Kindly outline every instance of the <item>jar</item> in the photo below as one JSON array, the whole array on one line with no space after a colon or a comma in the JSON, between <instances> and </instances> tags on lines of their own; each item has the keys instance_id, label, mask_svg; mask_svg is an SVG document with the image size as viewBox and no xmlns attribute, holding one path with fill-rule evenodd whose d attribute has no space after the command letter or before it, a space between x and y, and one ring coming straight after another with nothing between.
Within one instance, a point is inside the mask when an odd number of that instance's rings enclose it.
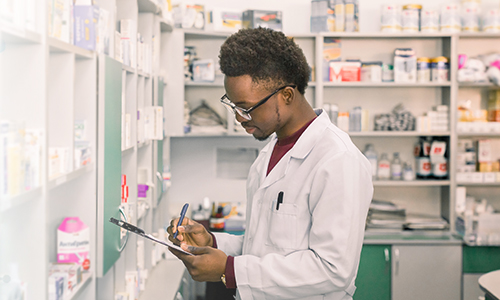
<instances>
[{"instance_id":1,"label":"jar","mask_svg":"<svg viewBox=\"0 0 500 300\"><path fill-rule=\"evenodd\" d=\"M421 13L421 31L424 32L437 32L439 29L439 13L435 10L422 10Z\"/></svg>"},{"instance_id":2,"label":"jar","mask_svg":"<svg viewBox=\"0 0 500 300\"><path fill-rule=\"evenodd\" d=\"M422 83L426 83L431 81L431 62L430 58L424 57L419 57L421 58L417 58L417 82Z\"/></svg>"},{"instance_id":3,"label":"jar","mask_svg":"<svg viewBox=\"0 0 500 300\"><path fill-rule=\"evenodd\" d=\"M440 28L442 32L461 32L461 23L459 5L454 3L449 3L441 7L440 18Z\"/></svg>"},{"instance_id":4,"label":"jar","mask_svg":"<svg viewBox=\"0 0 500 300\"><path fill-rule=\"evenodd\" d=\"M403 31L406 32L419 32L420 30L420 18L422 6L417 4L409 4L411 5L407 5L403 6L402 17L402 23Z\"/></svg>"},{"instance_id":5,"label":"jar","mask_svg":"<svg viewBox=\"0 0 500 300\"><path fill-rule=\"evenodd\" d=\"M483 31L485 32L496 33L500 32L500 10L498 9L490 9L486 14L484 18L483 25Z\"/></svg>"},{"instance_id":6,"label":"jar","mask_svg":"<svg viewBox=\"0 0 500 300\"><path fill-rule=\"evenodd\" d=\"M441 56L439 57L433 58L431 61L431 77L433 82L448 82L449 66L448 59L445 57Z\"/></svg>"},{"instance_id":7,"label":"jar","mask_svg":"<svg viewBox=\"0 0 500 300\"><path fill-rule=\"evenodd\" d=\"M461 13L462 17L462 31L467 32L479 32L480 16L480 5L478 2L469 0L462 0L462 9Z\"/></svg>"},{"instance_id":8,"label":"jar","mask_svg":"<svg viewBox=\"0 0 500 300\"><path fill-rule=\"evenodd\" d=\"M401 17L401 7L397 5L383 5L381 13L381 32L399 32L402 30Z\"/></svg>"}]
</instances>

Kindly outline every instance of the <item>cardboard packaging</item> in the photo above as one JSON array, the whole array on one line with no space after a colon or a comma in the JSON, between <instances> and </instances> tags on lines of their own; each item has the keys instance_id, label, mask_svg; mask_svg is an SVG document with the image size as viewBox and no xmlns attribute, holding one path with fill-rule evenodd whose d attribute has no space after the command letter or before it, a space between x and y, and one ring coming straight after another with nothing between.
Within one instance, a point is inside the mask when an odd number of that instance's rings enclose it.
<instances>
[{"instance_id":1,"label":"cardboard packaging","mask_svg":"<svg viewBox=\"0 0 500 300\"><path fill-rule=\"evenodd\" d=\"M237 10L224 9L220 8L214 8L211 13L211 18L213 29L214 31L231 32L235 32L242 28L242 12Z\"/></svg>"},{"instance_id":2,"label":"cardboard packaging","mask_svg":"<svg viewBox=\"0 0 500 300\"><path fill-rule=\"evenodd\" d=\"M89 50L93 51L97 50L98 30L99 11L99 7L94 5L76 5L73 10L74 12L74 44L79 47Z\"/></svg>"},{"instance_id":3,"label":"cardboard packaging","mask_svg":"<svg viewBox=\"0 0 500 300\"><path fill-rule=\"evenodd\" d=\"M259 27L268 28L278 31L282 31L282 11L254 10L248 10L243 12L242 19L242 28L257 28Z\"/></svg>"},{"instance_id":4,"label":"cardboard packaging","mask_svg":"<svg viewBox=\"0 0 500 300\"><path fill-rule=\"evenodd\" d=\"M333 61L335 62L330 62L330 82L341 82L360 81L361 66L361 62L337 62Z\"/></svg>"},{"instance_id":5,"label":"cardboard packaging","mask_svg":"<svg viewBox=\"0 0 500 300\"><path fill-rule=\"evenodd\" d=\"M57 263L76 263L82 266L84 270L88 270L90 262L89 258L90 244L90 236L89 227L77 217L68 217L63 220L57 231Z\"/></svg>"},{"instance_id":6,"label":"cardboard packaging","mask_svg":"<svg viewBox=\"0 0 500 300\"><path fill-rule=\"evenodd\" d=\"M414 50L410 48L396 48L394 54L394 82L406 83L407 82L416 82L417 76L417 69L416 54Z\"/></svg>"}]
</instances>

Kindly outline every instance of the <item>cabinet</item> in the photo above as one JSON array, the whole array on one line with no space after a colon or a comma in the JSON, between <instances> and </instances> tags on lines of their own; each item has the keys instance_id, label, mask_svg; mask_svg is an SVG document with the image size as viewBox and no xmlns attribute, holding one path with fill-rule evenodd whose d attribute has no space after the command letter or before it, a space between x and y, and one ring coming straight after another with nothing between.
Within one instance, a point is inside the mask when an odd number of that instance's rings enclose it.
<instances>
[{"instance_id":1,"label":"cabinet","mask_svg":"<svg viewBox=\"0 0 500 300\"><path fill-rule=\"evenodd\" d=\"M403 299L460 299L461 293L461 245L428 245L424 244L414 245L403 244L381 245L364 244L362 251L356 284L357 289L353 298L358 299Z\"/></svg>"}]
</instances>

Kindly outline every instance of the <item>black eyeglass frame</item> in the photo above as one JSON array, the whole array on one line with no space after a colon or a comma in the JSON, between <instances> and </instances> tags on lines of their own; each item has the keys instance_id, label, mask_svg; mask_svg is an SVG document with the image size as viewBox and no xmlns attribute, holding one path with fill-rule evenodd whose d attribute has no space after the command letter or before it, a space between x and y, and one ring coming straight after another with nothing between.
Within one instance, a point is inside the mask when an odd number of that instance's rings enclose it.
<instances>
[{"instance_id":1,"label":"black eyeglass frame","mask_svg":"<svg viewBox=\"0 0 500 300\"><path fill-rule=\"evenodd\" d=\"M228 107L232 109L234 113L239 115L243 118L247 120L251 120L250 112L251 112L266 102L273 96L280 91L288 87L291 87L295 89L298 86L294 85L286 85L277 89L269 95L264 98L258 102L258 103L251 107L247 109L242 108L235 105L227 96L227 94L225 94L221 97L220 101Z\"/></svg>"}]
</instances>

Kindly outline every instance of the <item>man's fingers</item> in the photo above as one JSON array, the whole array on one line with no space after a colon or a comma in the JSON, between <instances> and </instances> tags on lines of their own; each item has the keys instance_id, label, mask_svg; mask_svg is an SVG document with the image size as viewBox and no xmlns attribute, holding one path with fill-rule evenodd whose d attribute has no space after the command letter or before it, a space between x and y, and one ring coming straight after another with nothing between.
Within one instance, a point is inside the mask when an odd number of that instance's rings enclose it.
<instances>
[{"instance_id":1,"label":"man's fingers","mask_svg":"<svg viewBox=\"0 0 500 300\"><path fill-rule=\"evenodd\" d=\"M210 248L208 247L197 247L188 245L184 243L182 245L181 243L181 248L184 250L196 255L207 254L210 250Z\"/></svg>"}]
</instances>

